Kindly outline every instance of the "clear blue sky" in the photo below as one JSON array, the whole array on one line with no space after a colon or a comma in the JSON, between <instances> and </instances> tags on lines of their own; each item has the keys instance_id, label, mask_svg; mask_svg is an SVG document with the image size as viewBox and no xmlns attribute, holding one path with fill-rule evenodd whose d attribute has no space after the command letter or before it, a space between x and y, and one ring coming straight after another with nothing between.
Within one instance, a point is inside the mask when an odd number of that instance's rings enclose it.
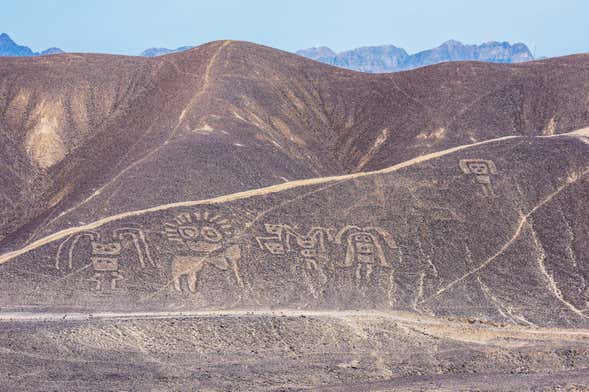
<instances>
[{"instance_id":1,"label":"clear blue sky","mask_svg":"<svg viewBox=\"0 0 589 392\"><path fill-rule=\"evenodd\" d=\"M184 45L195 45L218 39L234 39L251 41L291 51L312 46L328 46L337 51L367 45L394 44L413 52L433 47L451 38L467 43L477 43L492 40L526 43L539 56L552 56L583 52L589 52L589 0L497 0L489 1L469 0L407 0L403 1L385 0L206 0L2 0L0 7L0 32L6 32L16 41L38 51L55 45L67 51L136 54L149 47L176 47Z\"/></svg>"}]
</instances>

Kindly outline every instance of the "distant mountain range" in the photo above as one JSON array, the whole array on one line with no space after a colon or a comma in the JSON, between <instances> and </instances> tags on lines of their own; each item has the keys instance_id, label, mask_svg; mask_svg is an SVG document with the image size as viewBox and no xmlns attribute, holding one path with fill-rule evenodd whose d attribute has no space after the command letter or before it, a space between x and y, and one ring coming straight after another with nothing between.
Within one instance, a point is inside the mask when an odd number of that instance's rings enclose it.
<instances>
[{"instance_id":1,"label":"distant mountain range","mask_svg":"<svg viewBox=\"0 0 589 392\"><path fill-rule=\"evenodd\" d=\"M193 48L193 46L183 46L175 49L161 48L151 48L144 50L141 54L141 56L148 57L154 57L162 55L164 55L172 53L182 52L187 50Z\"/></svg>"},{"instance_id":2,"label":"distant mountain range","mask_svg":"<svg viewBox=\"0 0 589 392\"><path fill-rule=\"evenodd\" d=\"M448 61L478 61L500 63L515 63L534 60L534 57L526 45L522 43L511 44L507 42L487 42L480 45L469 45L453 40L448 40L438 47L413 54L408 54L406 50L393 45L371 46L358 48L338 53L327 47L319 47L300 50L295 53L317 61L352 70L371 73L377 73L401 71ZM32 56L64 53L60 48L50 48L41 52L33 52L29 47L16 44L6 33L1 33L0 38L0 56ZM193 48L193 46L183 46L175 49L161 48L150 48L143 51L140 55L146 57L154 57L167 54L181 52Z\"/></svg>"},{"instance_id":3,"label":"distant mountain range","mask_svg":"<svg viewBox=\"0 0 589 392\"><path fill-rule=\"evenodd\" d=\"M534 60L533 55L525 44L521 43L511 44L507 42L489 42L478 45L466 45L454 40L450 40L435 48L409 55L404 49L391 45L364 47L337 53L326 47L321 47L299 50L297 54L317 61L352 70L373 73L390 72L407 70L448 61L479 61L499 63L514 63Z\"/></svg>"},{"instance_id":4,"label":"distant mountain range","mask_svg":"<svg viewBox=\"0 0 589 392\"><path fill-rule=\"evenodd\" d=\"M28 57L33 56L54 54L63 53L61 49L54 47L45 50L41 52L33 52L30 48L26 46L22 46L15 43L8 34L2 33L0 36L0 56L23 56Z\"/></svg>"}]
</instances>

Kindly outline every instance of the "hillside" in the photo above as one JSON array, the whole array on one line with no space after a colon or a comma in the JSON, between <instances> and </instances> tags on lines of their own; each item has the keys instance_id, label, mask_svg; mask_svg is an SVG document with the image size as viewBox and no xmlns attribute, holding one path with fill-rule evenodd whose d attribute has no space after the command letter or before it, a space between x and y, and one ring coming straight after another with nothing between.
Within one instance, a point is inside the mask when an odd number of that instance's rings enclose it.
<instances>
[{"instance_id":1,"label":"hillside","mask_svg":"<svg viewBox=\"0 0 589 392\"><path fill-rule=\"evenodd\" d=\"M178 387L262 389L323 387L335 390L402 387L417 391L433 384L455 391L459 385L482 389L491 377L506 391L589 382L588 317L589 203L589 55L580 55L518 64L446 63L401 73L372 75L340 69L277 50L244 42L214 42L180 53L151 58L102 55L62 54L48 57L0 59L0 159L6 169L0 175L0 309L0 348L6 356L0 370L9 375L24 367L48 379L56 389L125 389L133 379L137 388ZM29 379L9 376L9 382L32 390ZM60 360L46 363L54 351L61 352ZM80 364L93 362L92 371ZM113 357L125 363L116 368Z\"/></svg>"},{"instance_id":2,"label":"hillside","mask_svg":"<svg viewBox=\"0 0 589 392\"><path fill-rule=\"evenodd\" d=\"M216 196L292 180L383 168L421 155L459 145L510 135L550 135L582 128L589 123L586 105L589 77L586 56L575 56L511 66L475 63L449 63L405 73L382 75L365 75L324 66L287 53L249 44L224 42L205 45L190 51L154 59L97 55L63 55L40 59L4 59L0 65L0 95L5 103L0 119L0 137L4 138L2 158L9 169L2 174L8 219L4 219L3 232L52 230L68 223L68 213L54 219L77 204L76 211L101 211L102 215L116 213L133 207L144 208L159 203ZM114 191L124 183L126 192ZM180 180L190 176L188 185Z\"/></svg>"}]
</instances>

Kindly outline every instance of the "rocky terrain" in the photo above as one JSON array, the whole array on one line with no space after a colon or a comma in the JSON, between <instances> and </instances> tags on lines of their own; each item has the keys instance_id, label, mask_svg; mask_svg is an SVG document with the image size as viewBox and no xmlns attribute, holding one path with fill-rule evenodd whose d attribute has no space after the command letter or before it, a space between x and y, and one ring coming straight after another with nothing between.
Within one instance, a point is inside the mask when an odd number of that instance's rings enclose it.
<instances>
[{"instance_id":1,"label":"rocky terrain","mask_svg":"<svg viewBox=\"0 0 589 392\"><path fill-rule=\"evenodd\" d=\"M251 43L227 41L206 44L187 51L153 58L66 54L47 57L0 59L0 190L0 376L8 390L446 390L580 390L589 384L589 268L589 176L589 55L580 55L518 64L446 63L407 72L374 75L352 72Z\"/></svg>"},{"instance_id":2,"label":"rocky terrain","mask_svg":"<svg viewBox=\"0 0 589 392\"><path fill-rule=\"evenodd\" d=\"M521 43L510 44L506 42L488 42L478 45L466 45L454 40L448 40L438 47L409 55L404 49L391 45L364 47L337 53L326 47L313 48L296 51L298 54L325 63L348 69L364 72L375 73L381 73L401 71L449 61L479 61L497 63L518 63L535 59L525 44Z\"/></svg>"}]
</instances>

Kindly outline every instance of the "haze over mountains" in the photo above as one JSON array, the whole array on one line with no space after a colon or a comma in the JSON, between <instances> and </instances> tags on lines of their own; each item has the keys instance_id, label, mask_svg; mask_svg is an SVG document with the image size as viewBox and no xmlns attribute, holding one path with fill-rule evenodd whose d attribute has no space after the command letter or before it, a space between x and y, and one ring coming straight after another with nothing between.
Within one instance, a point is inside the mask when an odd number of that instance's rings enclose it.
<instances>
[{"instance_id":1,"label":"haze over mountains","mask_svg":"<svg viewBox=\"0 0 589 392\"><path fill-rule=\"evenodd\" d=\"M366 74L333 67L286 52L246 42L211 42L187 51L152 58L90 54L0 59L0 256L0 371L6 384L21 390L37 390L40 380L56 390L243 389L414 390L556 390L589 383L589 125L589 54L513 64L450 62L400 73ZM37 376L20 378L21 368Z\"/></svg>"}]
</instances>

